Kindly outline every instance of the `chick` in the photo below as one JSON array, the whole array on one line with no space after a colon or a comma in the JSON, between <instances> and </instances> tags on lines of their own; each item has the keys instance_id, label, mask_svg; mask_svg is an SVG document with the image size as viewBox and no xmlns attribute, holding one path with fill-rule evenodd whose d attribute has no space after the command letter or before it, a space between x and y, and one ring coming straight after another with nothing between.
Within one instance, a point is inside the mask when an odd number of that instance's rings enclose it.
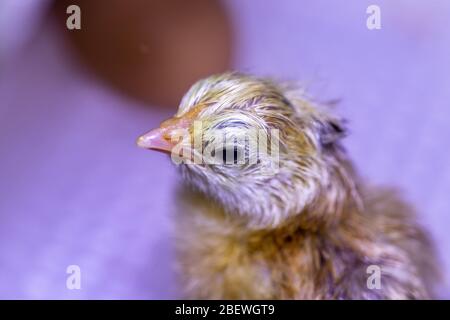
<instances>
[{"instance_id":1,"label":"chick","mask_svg":"<svg viewBox=\"0 0 450 320\"><path fill-rule=\"evenodd\" d=\"M344 123L324 106L314 102L303 91L265 79L237 73L227 73L209 77L194 84L184 97L175 116L137 139L140 147L171 153L180 170L183 183L178 194L179 208L176 216L178 261L185 298L216 299L415 299L430 298L436 273L435 256L428 237L415 221L413 210L391 190L373 187L363 183L358 176L341 143L345 133ZM262 132L266 140L254 151L255 131ZM379 285L371 285L372 270L379 271Z\"/></svg>"}]
</instances>

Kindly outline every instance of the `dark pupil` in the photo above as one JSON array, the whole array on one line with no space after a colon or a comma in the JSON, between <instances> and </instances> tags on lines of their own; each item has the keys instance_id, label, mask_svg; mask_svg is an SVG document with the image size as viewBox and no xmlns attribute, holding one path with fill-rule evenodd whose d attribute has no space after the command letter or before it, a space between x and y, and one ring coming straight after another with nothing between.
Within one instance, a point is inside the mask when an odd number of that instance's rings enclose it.
<instances>
[{"instance_id":1,"label":"dark pupil","mask_svg":"<svg viewBox=\"0 0 450 320\"><path fill-rule=\"evenodd\" d=\"M233 163L236 164L238 163L238 151L236 145L233 149L233 151L232 152L230 147L230 149L222 149L222 151L223 163L226 164L227 162L227 154L228 152L231 156L231 151L233 154Z\"/></svg>"}]
</instances>

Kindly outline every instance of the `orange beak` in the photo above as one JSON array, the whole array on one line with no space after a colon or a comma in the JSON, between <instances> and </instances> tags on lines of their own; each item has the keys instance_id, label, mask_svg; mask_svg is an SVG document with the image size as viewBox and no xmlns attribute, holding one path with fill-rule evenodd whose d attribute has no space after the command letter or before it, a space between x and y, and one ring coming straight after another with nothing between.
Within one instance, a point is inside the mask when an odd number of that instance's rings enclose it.
<instances>
[{"instance_id":1,"label":"orange beak","mask_svg":"<svg viewBox=\"0 0 450 320\"><path fill-rule=\"evenodd\" d=\"M137 145L141 148L159 151L167 153L171 152L174 145L170 140L170 138L166 137L163 128L156 128L140 136L137 140Z\"/></svg>"},{"instance_id":2,"label":"orange beak","mask_svg":"<svg viewBox=\"0 0 450 320\"><path fill-rule=\"evenodd\" d=\"M203 109L204 105L197 105L181 117L173 117L161 123L159 128L154 129L140 136L137 140L137 145L142 148L159 151L170 154L172 150L179 141L173 141L173 137L180 136L180 132L186 134L188 129L191 125L198 114Z\"/></svg>"}]
</instances>

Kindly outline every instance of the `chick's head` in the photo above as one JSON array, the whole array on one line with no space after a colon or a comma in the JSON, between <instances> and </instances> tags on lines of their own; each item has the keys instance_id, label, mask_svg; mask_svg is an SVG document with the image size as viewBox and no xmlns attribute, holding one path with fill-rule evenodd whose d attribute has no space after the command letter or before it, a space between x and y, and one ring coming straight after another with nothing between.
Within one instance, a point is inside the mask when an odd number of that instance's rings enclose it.
<instances>
[{"instance_id":1,"label":"chick's head","mask_svg":"<svg viewBox=\"0 0 450 320\"><path fill-rule=\"evenodd\" d=\"M139 146L171 153L173 161L178 164L185 182L222 205L228 214L243 217L251 226L258 227L274 226L299 213L316 200L322 190L330 187L331 173L329 168L334 159L334 152L343 133L341 122L325 110L311 102L301 91L285 88L271 81L237 73L227 73L209 77L194 84L182 99L178 111L174 117L162 123L160 127L145 134L138 139Z\"/></svg>"}]
</instances>

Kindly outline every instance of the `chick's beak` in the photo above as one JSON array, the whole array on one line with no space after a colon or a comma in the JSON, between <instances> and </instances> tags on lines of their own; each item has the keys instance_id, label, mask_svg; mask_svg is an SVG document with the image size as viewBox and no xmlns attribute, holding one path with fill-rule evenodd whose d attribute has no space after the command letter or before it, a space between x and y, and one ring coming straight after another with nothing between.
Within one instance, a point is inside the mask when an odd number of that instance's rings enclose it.
<instances>
[{"instance_id":1,"label":"chick's beak","mask_svg":"<svg viewBox=\"0 0 450 320\"><path fill-rule=\"evenodd\" d=\"M142 148L147 149L159 151L167 153L171 153L172 149L174 145L168 138L164 129L162 128L156 128L140 136L137 140L137 145Z\"/></svg>"},{"instance_id":2,"label":"chick's beak","mask_svg":"<svg viewBox=\"0 0 450 320\"><path fill-rule=\"evenodd\" d=\"M204 105L196 105L188 112L181 117L177 116L164 121L160 124L159 128L154 129L144 134L137 139L137 145L142 148L160 151L167 153L171 153L172 149L176 146L177 142L173 142L172 137L174 137L187 134L187 130L191 125L200 111L204 108Z\"/></svg>"}]
</instances>

